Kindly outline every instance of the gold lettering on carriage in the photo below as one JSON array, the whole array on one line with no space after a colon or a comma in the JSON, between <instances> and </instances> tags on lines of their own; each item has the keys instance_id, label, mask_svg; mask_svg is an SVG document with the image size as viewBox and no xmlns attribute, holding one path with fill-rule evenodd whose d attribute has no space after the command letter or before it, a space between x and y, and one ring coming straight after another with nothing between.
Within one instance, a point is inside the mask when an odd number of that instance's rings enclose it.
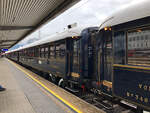
<instances>
[{"instance_id":1,"label":"gold lettering on carriage","mask_svg":"<svg viewBox=\"0 0 150 113\"><path fill-rule=\"evenodd\" d=\"M143 84L139 84L138 86L139 88L144 90L145 91L150 91L150 85Z\"/></svg>"},{"instance_id":2,"label":"gold lettering on carriage","mask_svg":"<svg viewBox=\"0 0 150 113\"><path fill-rule=\"evenodd\" d=\"M148 103L149 102L149 98L147 97L142 96L135 93L132 93L128 91L127 90L126 95L127 97L131 97L136 100L139 101L146 103Z\"/></svg>"},{"instance_id":3,"label":"gold lettering on carriage","mask_svg":"<svg viewBox=\"0 0 150 113\"><path fill-rule=\"evenodd\" d=\"M134 99L138 101L140 101L145 103L149 103L150 101L149 97L148 97L138 94L135 92L134 93L130 91L127 91L126 94L126 96ZM142 84L138 84L138 88L144 91L145 92L150 92L150 85Z\"/></svg>"}]
</instances>

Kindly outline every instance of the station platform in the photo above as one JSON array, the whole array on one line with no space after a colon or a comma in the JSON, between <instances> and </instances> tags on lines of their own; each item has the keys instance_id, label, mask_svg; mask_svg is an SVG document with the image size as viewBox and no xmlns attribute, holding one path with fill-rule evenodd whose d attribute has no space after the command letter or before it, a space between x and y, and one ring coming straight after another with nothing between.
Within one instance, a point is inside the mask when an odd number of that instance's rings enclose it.
<instances>
[{"instance_id":1,"label":"station platform","mask_svg":"<svg viewBox=\"0 0 150 113\"><path fill-rule=\"evenodd\" d=\"M61 88L46 80L32 72L17 64L11 61L6 58L0 58L0 85L7 89L6 90L0 92L0 113L77 113L104 113L103 111L85 102L79 98L73 95Z\"/></svg>"}]
</instances>

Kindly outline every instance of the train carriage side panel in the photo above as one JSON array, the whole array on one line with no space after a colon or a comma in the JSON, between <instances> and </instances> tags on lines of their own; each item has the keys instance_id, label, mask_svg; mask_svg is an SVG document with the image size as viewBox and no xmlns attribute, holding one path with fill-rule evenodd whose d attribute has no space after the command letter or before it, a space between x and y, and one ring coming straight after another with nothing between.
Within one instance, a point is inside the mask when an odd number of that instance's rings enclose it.
<instances>
[{"instance_id":1,"label":"train carriage side panel","mask_svg":"<svg viewBox=\"0 0 150 113\"><path fill-rule=\"evenodd\" d=\"M29 48L25 50L23 51L25 51L25 55L21 57L21 63L36 69L40 71L44 71L43 72L52 74L58 77L62 77L65 76L66 72L66 40L61 40L59 41L50 43L38 46L32 48L32 51L31 48Z\"/></svg>"},{"instance_id":2,"label":"train carriage side panel","mask_svg":"<svg viewBox=\"0 0 150 113\"><path fill-rule=\"evenodd\" d=\"M150 17L145 17L147 18L144 18L125 23L114 27L113 29L118 32L114 32L114 55L113 76L113 95L117 97L125 100L143 108L146 109L150 110L150 89L149 91L150 85L150 78L149 73L150 75L150 70L149 53L150 47L148 43L150 39L150 26L148 25L149 21L144 21L150 19ZM121 31L117 31L118 28Z\"/></svg>"},{"instance_id":3,"label":"train carriage side panel","mask_svg":"<svg viewBox=\"0 0 150 113\"><path fill-rule=\"evenodd\" d=\"M66 73L65 70L66 72L66 40L61 40L54 43L55 44L50 45L50 55L48 61L49 64L48 65L47 70L51 73L59 77L64 77Z\"/></svg>"}]
</instances>

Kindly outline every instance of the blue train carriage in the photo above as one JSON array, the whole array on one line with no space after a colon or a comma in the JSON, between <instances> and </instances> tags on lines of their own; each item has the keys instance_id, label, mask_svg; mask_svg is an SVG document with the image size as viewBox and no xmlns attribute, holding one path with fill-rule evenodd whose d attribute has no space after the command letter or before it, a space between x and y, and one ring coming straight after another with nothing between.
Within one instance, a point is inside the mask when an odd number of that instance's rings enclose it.
<instances>
[{"instance_id":1,"label":"blue train carriage","mask_svg":"<svg viewBox=\"0 0 150 113\"><path fill-rule=\"evenodd\" d=\"M66 75L69 75L71 71L69 70L71 69L70 66L71 62L70 53L73 51L70 49L73 43L72 44L72 40L74 40L80 38L81 31L85 28L83 27L77 27L75 28L74 28L66 30L63 32L52 35L40 40L24 46L21 48L12 51L11 50L9 54L11 55L10 58L13 59L13 54L18 53L17 55L19 56L18 62L26 66L31 67L34 69L35 69L44 73L44 77L49 78L54 82L58 83L59 81L59 85L62 84L63 80L67 79L66 78Z\"/></svg>"},{"instance_id":2,"label":"blue train carriage","mask_svg":"<svg viewBox=\"0 0 150 113\"><path fill-rule=\"evenodd\" d=\"M78 38L83 28L78 28L80 27L76 28L69 29L63 32L52 35L40 40L24 46L20 48L13 50L9 51L6 53L8 58L28 67L32 67L32 68L42 72L44 73L48 73L44 76L49 79L49 75L50 75L50 77L55 83L56 81L58 82L60 78L65 78L66 73L71 71L68 71L68 64L70 59L68 59L68 54L69 56L70 50L71 40L73 40L72 36Z\"/></svg>"},{"instance_id":3,"label":"blue train carriage","mask_svg":"<svg viewBox=\"0 0 150 113\"><path fill-rule=\"evenodd\" d=\"M105 81L105 83L103 83L103 87L102 91L108 94L111 94L111 92L109 92L109 87L112 87L112 94L113 96L127 101L134 104L135 105L144 109L150 110L150 13L150 9L149 4L150 6L150 1L148 0L147 0L131 6L121 10L121 11L111 16L101 25L100 29L100 33L99 37L101 37L102 47L98 47L104 51L102 53L101 51L102 57L102 63L100 68L98 69L101 69L101 73L100 81Z\"/></svg>"},{"instance_id":4,"label":"blue train carriage","mask_svg":"<svg viewBox=\"0 0 150 113\"><path fill-rule=\"evenodd\" d=\"M13 57L18 58L18 62L22 64L33 68L46 73L49 73L49 75L52 80L53 81L58 83L58 85L64 86L69 90L75 92L80 92L80 89L83 90L88 87L89 88L91 87L90 82L92 77L93 71L94 73L93 68L93 46L92 40L94 40L94 35L93 35L97 30L98 32L98 27L75 27L77 28L73 28L66 30L67 31L61 33L57 33L44 39L42 39L33 43L27 45L23 47L16 50L13 50L9 52L9 58L13 59L15 58ZM45 77L48 78L50 77Z\"/></svg>"}]
</instances>

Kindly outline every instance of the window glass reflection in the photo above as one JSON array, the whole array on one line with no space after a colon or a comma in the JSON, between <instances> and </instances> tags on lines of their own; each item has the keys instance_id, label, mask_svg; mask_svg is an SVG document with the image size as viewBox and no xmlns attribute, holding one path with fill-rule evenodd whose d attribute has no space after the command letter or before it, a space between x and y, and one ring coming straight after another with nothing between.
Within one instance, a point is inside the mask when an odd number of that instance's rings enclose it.
<instances>
[{"instance_id":1,"label":"window glass reflection","mask_svg":"<svg viewBox=\"0 0 150 113\"><path fill-rule=\"evenodd\" d=\"M150 66L150 28L144 28L142 29L141 29L129 31L127 35L128 39L127 38L128 46L128 64L137 65ZM131 37L133 39L134 37L138 37L138 40L134 41L131 41Z\"/></svg>"},{"instance_id":2,"label":"window glass reflection","mask_svg":"<svg viewBox=\"0 0 150 113\"><path fill-rule=\"evenodd\" d=\"M126 44L126 40L125 33L121 31L119 32L115 32L114 35L114 63L119 64L125 64L125 58L126 60L125 56L125 54L126 48L125 50L126 47L125 42ZM131 40L131 38L128 39L132 42L133 42L135 41ZM133 39L135 39L134 37Z\"/></svg>"}]
</instances>

